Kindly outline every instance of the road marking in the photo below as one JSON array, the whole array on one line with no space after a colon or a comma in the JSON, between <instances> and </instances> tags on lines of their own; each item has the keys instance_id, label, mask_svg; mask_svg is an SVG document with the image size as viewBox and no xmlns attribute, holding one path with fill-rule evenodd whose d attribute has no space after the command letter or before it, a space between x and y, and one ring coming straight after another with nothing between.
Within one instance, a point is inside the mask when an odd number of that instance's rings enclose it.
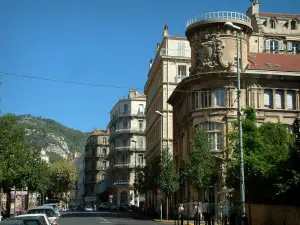
<instances>
[{"instance_id":1,"label":"road marking","mask_svg":"<svg viewBox=\"0 0 300 225\"><path fill-rule=\"evenodd\" d=\"M103 220L99 222L101 223L111 223L111 222L101 217L99 217L99 219Z\"/></svg>"}]
</instances>

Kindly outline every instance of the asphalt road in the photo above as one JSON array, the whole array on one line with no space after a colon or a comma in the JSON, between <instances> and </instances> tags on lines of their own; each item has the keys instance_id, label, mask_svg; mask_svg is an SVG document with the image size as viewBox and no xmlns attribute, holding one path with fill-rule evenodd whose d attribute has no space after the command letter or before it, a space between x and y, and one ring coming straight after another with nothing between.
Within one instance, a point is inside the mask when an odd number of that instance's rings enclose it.
<instances>
[{"instance_id":1,"label":"asphalt road","mask_svg":"<svg viewBox=\"0 0 300 225\"><path fill-rule=\"evenodd\" d=\"M138 214L130 212L126 213L127 212L63 212L62 214L61 212L61 217L59 225L158 225L158 222L154 222L150 219ZM164 223L159 223L161 225Z\"/></svg>"}]
</instances>

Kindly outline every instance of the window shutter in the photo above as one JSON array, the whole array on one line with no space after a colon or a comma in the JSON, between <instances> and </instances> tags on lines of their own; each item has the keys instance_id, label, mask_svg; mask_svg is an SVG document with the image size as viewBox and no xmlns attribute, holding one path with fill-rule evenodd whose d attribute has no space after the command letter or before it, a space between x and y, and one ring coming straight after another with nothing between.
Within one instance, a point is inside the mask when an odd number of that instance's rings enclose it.
<instances>
[{"instance_id":1,"label":"window shutter","mask_svg":"<svg viewBox=\"0 0 300 225\"><path fill-rule=\"evenodd\" d=\"M292 42L287 42L287 49L288 51L292 51Z\"/></svg>"},{"instance_id":2,"label":"window shutter","mask_svg":"<svg viewBox=\"0 0 300 225\"><path fill-rule=\"evenodd\" d=\"M270 40L266 40L265 44L266 46L266 50L270 50Z\"/></svg>"},{"instance_id":3,"label":"window shutter","mask_svg":"<svg viewBox=\"0 0 300 225\"><path fill-rule=\"evenodd\" d=\"M287 94L287 108L290 109L294 109L294 103L295 95L294 94L296 93L289 91Z\"/></svg>"},{"instance_id":4,"label":"window shutter","mask_svg":"<svg viewBox=\"0 0 300 225\"><path fill-rule=\"evenodd\" d=\"M271 105L270 102L271 92L267 90L267 91L264 92L264 105L265 107L269 107Z\"/></svg>"},{"instance_id":5,"label":"window shutter","mask_svg":"<svg viewBox=\"0 0 300 225\"><path fill-rule=\"evenodd\" d=\"M282 91L276 91L276 108L278 109L282 109L283 107L282 108L283 93Z\"/></svg>"},{"instance_id":6,"label":"window shutter","mask_svg":"<svg viewBox=\"0 0 300 225\"><path fill-rule=\"evenodd\" d=\"M279 50L283 50L283 41L278 41L279 48L277 49Z\"/></svg>"}]
</instances>

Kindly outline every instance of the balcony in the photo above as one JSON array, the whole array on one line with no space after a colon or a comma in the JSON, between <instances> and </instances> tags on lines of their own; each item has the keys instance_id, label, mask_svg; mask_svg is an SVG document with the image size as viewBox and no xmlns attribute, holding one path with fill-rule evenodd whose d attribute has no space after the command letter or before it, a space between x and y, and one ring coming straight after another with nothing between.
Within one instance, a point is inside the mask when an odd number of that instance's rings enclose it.
<instances>
[{"instance_id":1,"label":"balcony","mask_svg":"<svg viewBox=\"0 0 300 225\"><path fill-rule=\"evenodd\" d=\"M117 121L119 119L117 118L124 117L131 117L142 118L146 118L146 116L144 112L142 111L124 111L126 112L122 112L115 114L117 115L112 116L110 121L110 125Z\"/></svg>"},{"instance_id":2,"label":"balcony","mask_svg":"<svg viewBox=\"0 0 300 225\"><path fill-rule=\"evenodd\" d=\"M135 164L133 163L118 163L112 166L114 169L125 168L134 168L135 166Z\"/></svg>"},{"instance_id":3,"label":"balcony","mask_svg":"<svg viewBox=\"0 0 300 225\"><path fill-rule=\"evenodd\" d=\"M96 165L95 169L98 170L107 170L107 167L102 165Z\"/></svg>"},{"instance_id":4,"label":"balcony","mask_svg":"<svg viewBox=\"0 0 300 225\"><path fill-rule=\"evenodd\" d=\"M186 25L187 30L188 28L196 23L215 22L224 22L229 21L233 22L242 23L251 27L251 19L247 16L244 14L236 12L224 11L220 11L216 12L211 12L198 15L189 20L188 21Z\"/></svg>"},{"instance_id":5,"label":"balcony","mask_svg":"<svg viewBox=\"0 0 300 225\"><path fill-rule=\"evenodd\" d=\"M130 181L129 183L129 180L117 180L115 181L114 181L112 185L114 186L119 185L129 185Z\"/></svg>"},{"instance_id":6,"label":"balcony","mask_svg":"<svg viewBox=\"0 0 300 225\"><path fill-rule=\"evenodd\" d=\"M97 153L93 156L95 157L102 158L106 158L107 156L107 154L106 153L102 153L98 152L100 153L96 152Z\"/></svg>"}]
</instances>

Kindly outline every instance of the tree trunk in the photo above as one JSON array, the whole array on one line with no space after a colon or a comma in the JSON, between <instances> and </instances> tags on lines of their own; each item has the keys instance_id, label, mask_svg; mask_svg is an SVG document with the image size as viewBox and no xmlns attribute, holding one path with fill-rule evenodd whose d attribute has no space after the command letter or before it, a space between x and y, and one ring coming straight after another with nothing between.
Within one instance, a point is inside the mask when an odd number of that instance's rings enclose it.
<instances>
[{"instance_id":1,"label":"tree trunk","mask_svg":"<svg viewBox=\"0 0 300 225\"><path fill-rule=\"evenodd\" d=\"M6 190L6 202L7 216L10 217L11 203L11 189L9 188L7 189Z\"/></svg>"},{"instance_id":2,"label":"tree trunk","mask_svg":"<svg viewBox=\"0 0 300 225\"><path fill-rule=\"evenodd\" d=\"M169 214L168 216L169 212L169 205L168 196L166 196L166 220L170 219L169 218Z\"/></svg>"}]
</instances>

